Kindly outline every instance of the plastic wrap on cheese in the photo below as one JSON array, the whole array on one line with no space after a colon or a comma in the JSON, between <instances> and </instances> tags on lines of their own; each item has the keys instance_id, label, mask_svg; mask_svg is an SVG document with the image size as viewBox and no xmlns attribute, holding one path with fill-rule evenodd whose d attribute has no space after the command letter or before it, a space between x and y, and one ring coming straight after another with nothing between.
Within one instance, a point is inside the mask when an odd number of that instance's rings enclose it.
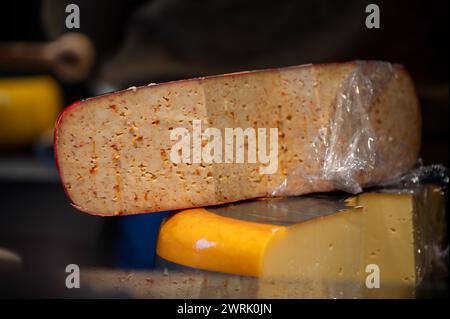
<instances>
[{"instance_id":1,"label":"plastic wrap on cheese","mask_svg":"<svg viewBox=\"0 0 450 319\"><path fill-rule=\"evenodd\" d=\"M295 184L300 180L305 180L311 183L323 183L331 189L344 191L355 194L361 192L364 187L371 186L394 179L408 166L415 160L409 141L402 140L401 134L395 136L395 124L387 129L381 129L381 123L390 117L389 110L378 110L376 106L383 94L389 82L397 76L393 65L386 62L357 63L355 68L340 83L335 96L329 101L324 102L315 100L320 108L331 108L329 118L317 129L306 150L302 162L311 163L318 163L315 170L300 164L288 171L282 183L273 189L272 195L277 196L296 194ZM321 75L312 74L316 82ZM390 172L381 168L385 166L391 168ZM318 97L310 97L314 100ZM416 135L415 131L410 135Z\"/></svg>"}]
</instances>

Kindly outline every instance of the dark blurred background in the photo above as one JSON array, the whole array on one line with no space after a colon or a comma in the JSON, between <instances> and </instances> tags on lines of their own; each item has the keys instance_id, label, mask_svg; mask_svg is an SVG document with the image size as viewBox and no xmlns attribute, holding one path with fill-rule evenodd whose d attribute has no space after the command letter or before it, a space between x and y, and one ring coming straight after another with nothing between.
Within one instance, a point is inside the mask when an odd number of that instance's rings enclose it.
<instances>
[{"instance_id":1,"label":"dark blurred background","mask_svg":"<svg viewBox=\"0 0 450 319\"><path fill-rule=\"evenodd\" d=\"M63 273L65 265L76 262L81 267L96 266L130 268L152 268L154 263L153 247L159 222L168 213L159 213L117 218L101 218L79 213L70 206L59 182L53 160L52 129L57 114L67 105L79 99L137 85L229 72L300 64L365 59L383 60L404 64L414 79L422 108L423 120L423 141L421 155L424 164L449 164L448 137L448 1L414 0L383 1L337 0L257 1L212 0L94 1L17 1L3 1L0 7L0 200L0 260L45 274L55 270ZM379 30L365 27L366 5L376 3L380 7L381 23ZM80 29L67 29L65 8L71 2L80 7Z\"/></svg>"}]
</instances>

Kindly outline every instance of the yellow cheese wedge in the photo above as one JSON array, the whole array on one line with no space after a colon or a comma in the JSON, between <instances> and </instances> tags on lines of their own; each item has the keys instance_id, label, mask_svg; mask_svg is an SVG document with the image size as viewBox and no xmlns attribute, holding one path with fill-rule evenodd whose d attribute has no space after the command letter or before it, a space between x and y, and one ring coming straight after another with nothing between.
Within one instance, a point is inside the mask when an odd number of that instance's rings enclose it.
<instances>
[{"instance_id":1,"label":"yellow cheese wedge","mask_svg":"<svg viewBox=\"0 0 450 319\"><path fill-rule=\"evenodd\" d=\"M251 221L228 217L202 209L194 209L183 211L170 217L161 227L157 247L157 254L164 259L182 265L213 271L260 277L258 296L271 298L284 297L339 297L343 298L360 297L405 298L414 297L416 284L419 280L427 247L424 242L424 215L435 216L442 207L435 202L443 203L442 196L438 188L428 187L416 192L390 193L365 193L353 198L348 202L354 206L333 213L322 214L319 210L314 218L283 225L271 218L266 221Z\"/></svg>"}]
</instances>

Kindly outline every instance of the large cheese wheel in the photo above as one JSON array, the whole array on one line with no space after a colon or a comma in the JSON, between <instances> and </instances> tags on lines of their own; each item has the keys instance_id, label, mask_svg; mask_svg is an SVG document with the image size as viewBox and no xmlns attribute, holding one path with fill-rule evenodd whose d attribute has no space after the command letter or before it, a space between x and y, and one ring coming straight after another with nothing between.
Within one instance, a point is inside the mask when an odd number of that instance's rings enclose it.
<instances>
[{"instance_id":1,"label":"large cheese wheel","mask_svg":"<svg viewBox=\"0 0 450 319\"><path fill-rule=\"evenodd\" d=\"M194 79L130 89L81 101L67 108L58 120L55 132L56 157L64 186L75 207L86 212L103 215L120 215L204 206L272 195L295 195L339 189L359 192L362 187L376 184L403 173L416 163L420 141L420 112L412 81L402 66L378 62L359 62L299 66ZM261 163L204 163L174 163L170 158L175 142L170 139L171 130L183 126L192 135L193 120L201 120L204 128L213 127L223 132L227 128L278 129L277 169L269 174L261 174Z\"/></svg>"}]
</instances>

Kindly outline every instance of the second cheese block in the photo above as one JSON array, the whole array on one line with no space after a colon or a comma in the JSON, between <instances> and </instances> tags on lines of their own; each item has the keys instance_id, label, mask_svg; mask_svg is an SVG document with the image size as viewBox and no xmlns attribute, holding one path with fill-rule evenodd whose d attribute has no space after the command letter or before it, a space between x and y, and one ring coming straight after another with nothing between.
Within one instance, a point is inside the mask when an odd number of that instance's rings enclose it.
<instances>
[{"instance_id":1,"label":"second cheese block","mask_svg":"<svg viewBox=\"0 0 450 319\"><path fill-rule=\"evenodd\" d=\"M370 61L307 65L200 78L130 89L81 101L66 109L59 119L55 131L55 145L56 157L63 184L75 207L86 212L102 215L119 215L206 206L258 197L296 195L341 189L359 193L362 187L374 185L403 173L415 165L420 143L420 111L411 78L402 66ZM253 130L260 142L259 129L263 130L269 139L269 130L276 129L279 135L265 148L273 147L273 171L261 175L263 161L239 163L234 157L228 162L224 154L212 163L194 161L194 121L201 121L203 132L208 128L216 129L225 137L227 129ZM192 150L188 162L175 163L171 157L175 141L170 139L171 132L179 128L187 130ZM241 147L258 147L258 155L263 147L248 142ZM209 143L203 133L202 145Z\"/></svg>"},{"instance_id":2,"label":"second cheese block","mask_svg":"<svg viewBox=\"0 0 450 319\"><path fill-rule=\"evenodd\" d=\"M414 193L365 193L350 199L348 208L337 207L334 213L327 207L318 205L314 214L297 212L286 221L295 205L284 205L273 200L259 206L269 208L259 213L249 204L241 204L243 210L248 209L247 214L241 211L240 218L225 217L219 212L211 212L205 209L186 210L170 217L161 227L157 247L157 254L165 260L190 267L233 274L255 276L260 278L259 296L268 298L287 297L339 297L344 298L359 297L414 298L416 285L419 281L433 247L432 241L422 238L427 235L423 227L428 227L432 218L442 213L443 200L439 188L430 186ZM380 275L380 288L368 289L365 281L373 271L375 264ZM274 218L270 211L276 205L279 218ZM306 209L314 212L314 207L310 205ZM269 216L264 221L264 212ZM232 216L238 216L229 209Z\"/></svg>"}]
</instances>

